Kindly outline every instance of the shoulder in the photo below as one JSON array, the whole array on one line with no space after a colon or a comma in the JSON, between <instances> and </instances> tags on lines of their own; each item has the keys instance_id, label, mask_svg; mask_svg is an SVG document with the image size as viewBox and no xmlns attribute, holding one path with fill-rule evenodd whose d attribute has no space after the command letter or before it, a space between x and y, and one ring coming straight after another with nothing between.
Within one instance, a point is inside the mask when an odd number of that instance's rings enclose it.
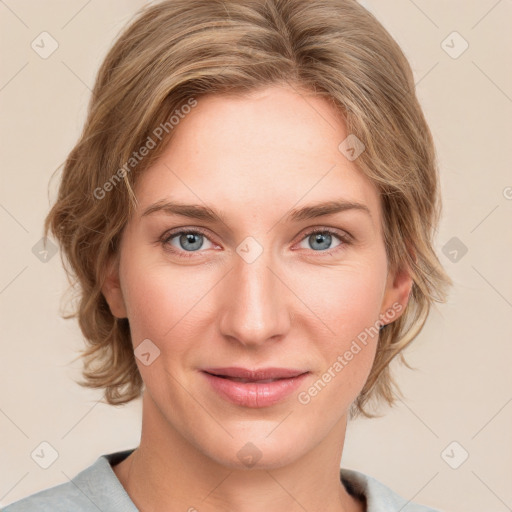
<instances>
[{"instance_id":1,"label":"shoulder","mask_svg":"<svg viewBox=\"0 0 512 512\"><path fill-rule=\"evenodd\" d=\"M70 481L35 493L11 504L1 510L4 512L51 512L49 511L62 512L71 510L82 511L97 510L95 506L88 500L87 496L76 487Z\"/></svg>"},{"instance_id":2,"label":"shoulder","mask_svg":"<svg viewBox=\"0 0 512 512\"><path fill-rule=\"evenodd\" d=\"M111 465L127 456L132 450L127 450L122 452L118 452L102 455L91 465L80 472L70 481L42 490L4 507L1 512L70 512L94 512L112 510L123 510L129 512L137 510L114 473Z\"/></svg>"},{"instance_id":3,"label":"shoulder","mask_svg":"<svg viewBox=\"0 0 512 512\"><path fill-rule=\"evenodd\" d=\"M440 510L416 503L406 499L375 478L360 472L343 468L340 471L340 477L342 482L350 493L366 499L366 512L395 512L399 510L402 512L442 512Z\"/></svg>"}]
</instances>

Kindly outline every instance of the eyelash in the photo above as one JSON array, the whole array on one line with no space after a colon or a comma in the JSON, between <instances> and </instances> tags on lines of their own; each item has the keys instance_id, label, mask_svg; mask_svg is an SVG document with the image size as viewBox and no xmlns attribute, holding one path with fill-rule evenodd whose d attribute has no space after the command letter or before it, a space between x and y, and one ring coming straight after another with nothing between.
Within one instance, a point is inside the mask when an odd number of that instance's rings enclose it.
<instances>
[{"instance_id":1,"label":"eyelash","mask_svg":"<svg viewBox=\"0 0 512 512\"><path fill-rule=\"evenodd\" d=\"M209 238L205 231L195 228L189 229L181 229L177 231L165 232L159 240L165 250L184 258L192 258L197 251L182 251L174 249L169 243L169 241L179 235L188 234L195 234L204 236L209 239ZM300 242L314 234L323 234L327 233L334 236L339 239L342 243L334 248L324 251L312 251L320 254L329 255L343 249L352 243L352 237L348 234L342 234L338 231L332 228L325 227L323 228L313 228L305 233L299 242Z\"/></svg>"}]
</instances>

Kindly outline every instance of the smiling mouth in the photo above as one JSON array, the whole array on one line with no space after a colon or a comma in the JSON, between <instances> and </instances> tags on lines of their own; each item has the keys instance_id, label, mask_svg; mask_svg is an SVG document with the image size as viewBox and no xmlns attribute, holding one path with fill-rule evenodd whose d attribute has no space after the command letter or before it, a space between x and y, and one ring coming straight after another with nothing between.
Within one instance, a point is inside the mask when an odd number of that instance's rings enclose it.
<instances>
[{"instance_id":1,"label":"smiling mouth","mask_svg":"<svg viewBox=\"0 0 512 512\"><path fill-rule=\"evenodd\" d=\"M311 371L295 370L297 369L270 368L253 370L232 367L226 368L202 369L201 373L205 376L211 388L222 398L242 407L253 408L271 407L288 398L307 378Z\"/></svg>"},{"instance_id":2,"label":"smiling mouth","mask_svg":"<svg viewBox=\"0 0 512 512\"><path fill-rule=\"evenodd\" d=\"M279 380L283 380L297 377L309 372L308 370L291 368L267 367L253 370L241 367L220 367L218 368L205 368L201 370L210 375L235 381L245 383L251 383L255 382L260 383L270 383Z\"/></svg>"},{"instance_id":3,"label":"smiling mouth","mask_svg":"<svg viewBox=\"0 0 512 512\"><path fill-rule=\"evenodd\" d=\"M246 378L234 377L223 375L214 374L209 372L205 372L212 376L230 380L235 382L248 383L254 383L263 384L268 383L291 378L289 377L285 377L266 379L250 379Z\"/></svg>"}]
</instances>

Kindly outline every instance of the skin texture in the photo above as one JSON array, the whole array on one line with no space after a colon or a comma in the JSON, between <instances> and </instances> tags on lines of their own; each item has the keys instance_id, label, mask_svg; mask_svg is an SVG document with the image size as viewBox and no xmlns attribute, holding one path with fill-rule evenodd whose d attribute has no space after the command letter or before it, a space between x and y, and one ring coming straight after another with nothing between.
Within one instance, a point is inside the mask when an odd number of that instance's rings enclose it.
<instances>
[{"instance_id":1,"label":"skin texture","mask_svg":"<svg viewBox=\"0 0 512 512\"><path fill-rule=\"evenodd\" d=\"M339 471L349 407L363 387L372 366L378 339L375 335L307 405L299 402L296 395L312 386L351 346L352 341L396 304L406 307L412 282L407 271L389 275L381 225L382 219L378 191L337 148L347 136L342 120L324 99L297 93L292 88L272 86L242 98L214 95L199 98L197 106L177 125L173 139L157 162L142 175L135 188L139 207L122 234L119 266L112 264L103 292L114 316L129 318L134 348L148 338L161 352L149 366L136 359L145 384L141 444L133 454L113 469L137 507L144 512L160 510L236 511L363 511L363 504L351 497L340 482ZM276 405L251 409L228 402L213 390L199 369L224 366L297 368L311 372L298 390ZM224 224L159 213L141 216L148 207L162 199L208 206L224 215ZM291 209L340 198L365 204L372 215L354 209L313 219L290 222L285 218ZM178 235L164 243L159 240L172 228L202 228L206 236L188 242ZM261 245L262 253L249 264L236 250L247 237L252 237ZM250 441L262 457L249 469L236 454ZM347 245L335 234L317 242L306 230L326 227L353 238Z\"/></svg>"}]
</instances>

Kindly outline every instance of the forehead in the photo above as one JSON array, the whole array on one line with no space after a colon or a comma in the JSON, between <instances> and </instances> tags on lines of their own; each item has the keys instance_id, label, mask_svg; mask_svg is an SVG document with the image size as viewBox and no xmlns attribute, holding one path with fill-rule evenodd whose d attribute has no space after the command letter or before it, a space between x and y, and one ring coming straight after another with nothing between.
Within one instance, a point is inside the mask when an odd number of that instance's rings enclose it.
<instances>
[{"instance_id":1,"label":"forehead","mask_svg":"<svg viewBox=\"0 0 512 512\"><path fill-rule=\"evenodd\" d=\"M271 208L275 213L305 204L342 198L366 204L377 221L379 214L379 200L375 187L339 149L339 145L349 135L341 117L331 104L325 99L288 88L274 86L260 89L246 96L222 95L209 95L199 98L197 105L173 128L173 138L158 160L138 180L136 191L141 211L154 202L167 198L189 203L202 203L218 207L226 211L232 209L242 213L257 215Z\"/></svg>"}]
</instances>

